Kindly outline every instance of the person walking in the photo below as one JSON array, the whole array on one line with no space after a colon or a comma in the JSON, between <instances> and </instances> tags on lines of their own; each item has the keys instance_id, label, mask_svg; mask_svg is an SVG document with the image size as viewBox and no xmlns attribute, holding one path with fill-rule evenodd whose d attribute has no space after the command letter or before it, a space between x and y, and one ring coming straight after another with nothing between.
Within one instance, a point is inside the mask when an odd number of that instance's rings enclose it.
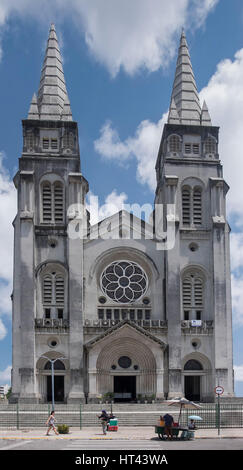
<instances>
[{"instance_id":1,"label":"person walking","mask_svg":"<svg viewBox=\"0 0 243 470\"><path fill-rule=\"evenodd\" d=\"M46 423L46 424L48 427L48 429L46 435L48 436L50 435L49 432L52 428L57 436L59 434L55 426L56 419L54 415L56 414L54 413L56 412L52 411Z\"/></svg>"},{"instance_id":2,"label":"person walking","mask_svg":"<svg viewBox=\"0 0 243 470\"><path fill-rule=\"evenodd\" d=\"M107 410L102 410L102 412L100 416L97 417L101 420L102 430L103 428L103 434L106 435L107 429L107 425L109 421L109 417L106 411Z\"/></svg>"}]
</instances>

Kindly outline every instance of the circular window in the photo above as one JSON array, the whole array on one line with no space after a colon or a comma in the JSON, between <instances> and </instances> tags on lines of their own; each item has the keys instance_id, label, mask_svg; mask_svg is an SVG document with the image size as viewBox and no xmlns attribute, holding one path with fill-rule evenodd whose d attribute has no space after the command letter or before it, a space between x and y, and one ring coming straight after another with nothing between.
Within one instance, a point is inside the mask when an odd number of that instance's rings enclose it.
<instances>
[{"instance_id":1,"label":"circular window","mask_svg":"<svg viewBox=\"0 0 243 470\"><path fill-rule=\"evenodd\" d=\"M101 296L100 298L99 296L99 303L104 304L106 303L106 298Z\"/></svg>"},{"instance_id":2,"label":"circular window","mask_svg":"<svg viewBox=\"0 0 243 470\"><path fill-rule=\"evenodd\" d=\"M141 298L146 292L148 285L148 279L145 272L137 263L128 261L117 261L106 267L101 276L101 288L105 295L106 295L113 300L120 303L131 303Z\"/></svg>"},{"instance_id":3,"label":"circular window","mask_svg":"<svg viewBox=\"0 0 243 470\"><path fill-rule=\"evenodd\" d=\"M189 247L190 251L194 252L198 250L198 248L199 248L197 243L193 243L193 241L190 245L189 243Z\"/></svg>"},{"instance_id":4,"label":"circular window","mask_svg":"<svg viewBox=\"0 0 243 470\"><path fill-rule=\"evenodd\" d=\"M59 343L58 339L54 337L50 337L52 338L49 338L48 343L49 347L53 348L57 346Z\"/></svg>"},{"instance_id":5,"label":"circular window","mask_svg":"<svg viewBox=\"0 0 243 470\"><path fill-rule=\"evenodd\" d=\"M119 358L118 363L121 368L129 368L131 366L132 362L130 358L126 356L123 356Z\"/></svg>"}]
</instances>

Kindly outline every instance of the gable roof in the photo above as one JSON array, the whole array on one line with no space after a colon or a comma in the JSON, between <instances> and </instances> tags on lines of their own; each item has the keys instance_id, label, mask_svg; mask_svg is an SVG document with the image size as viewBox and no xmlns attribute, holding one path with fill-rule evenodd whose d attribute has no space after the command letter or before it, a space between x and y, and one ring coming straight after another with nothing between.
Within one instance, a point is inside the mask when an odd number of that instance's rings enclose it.
<instances>
[{"instance_id":1,"label":"gable roof","mask_svg":"<svg viewBox=\"0 0 243 470\"><path fill-rule=\"evenodd\" d=\"M107 337L112 335L126 326L127 326L132 329L133 329L141 335L158 344L161 348L166 349L168 345L151 333L130 320L127 319L120 322L108 329L104 332L86 343L84 346L88 351L90 349L98 343L103 341Z\"/></svg>"}]
</instances>

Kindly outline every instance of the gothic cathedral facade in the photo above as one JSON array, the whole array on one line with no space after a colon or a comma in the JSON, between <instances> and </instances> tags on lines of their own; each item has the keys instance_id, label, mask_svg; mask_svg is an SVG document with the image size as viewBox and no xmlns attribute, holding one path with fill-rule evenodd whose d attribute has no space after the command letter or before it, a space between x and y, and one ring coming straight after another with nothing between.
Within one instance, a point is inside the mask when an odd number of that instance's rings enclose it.
<instances>
[{"instance_id":1,"label":"gothic cathedral facade","mask_svg":"<svg viewBox=\"0 0 243 470\"><path fill-rule=\"evenodd\" d=\"M230 231L226 218L225 200L228 186L224 179L218 153L218 127L213 126L206 104L201 108L184 31L181 36L168 120L164 127L156 165L157 185L154 205L170 205L174 208L174 243L171 249L157 250L156 232L151 238L143 236L148 224L133 216L133 233L141 231L141 236L130 237L131 214L123 211L94 226L88 224L87 237L70 236L69 229L76 220L75 207L85 207L85 199L89 189L87 179L81 174L77 123L73 120L64 77L62 63L55 27L51 24L38 94L33 96L27 119L23 120L23 151L14 181L18 196L18 210L14 223L13 346L12 383L12 402L43 403L51 400L51 366L54 366L55 400L61 402L96 402L102 394L112 392L116 401L135 401L139 395L151 396L159 400L183 396L196 401L214 401L214 386L219 384L224 387L224 397L234 396L232 353L232 323L229 236ZM118 237L101 237L99 228L108 224L118 233Z\"/></svg>"}]
</instances>

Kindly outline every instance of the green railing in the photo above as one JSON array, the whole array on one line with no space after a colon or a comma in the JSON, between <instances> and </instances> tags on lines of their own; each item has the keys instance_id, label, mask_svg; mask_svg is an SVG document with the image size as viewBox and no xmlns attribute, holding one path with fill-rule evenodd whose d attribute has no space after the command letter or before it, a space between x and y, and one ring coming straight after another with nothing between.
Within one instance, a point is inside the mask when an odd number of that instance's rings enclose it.
<instances>
[{"instance_id":1,"label":"green railing","mask_svg":"<svg viewBox=\"0 0 243 470\"><path fill-rule=\"evenodd\" d=\"M238 428L243 427L243 404L223 404L215 403L213 404L204 404L201 409L183 409L181 416L181 425L187 425L189 420L189 416L194 415L202 417L202 421L197 421L197 428Z\"/></svg>"},{"instance_id":2,"label":"green railing","mask_svg":"<svg viewBox=\"0 0 243 470\"><path fill-rule=\"evenodd\" d=\"M197 428L238 428L243 427L243 404L221 404L216 403L212 404L202 404L202 408L198 409L182 409L180 423L186 426L189 421L189 416L194 415L200 416L202 420L197 422ZM25 404L0 404L0 429L6 428L11 429L19 429L39 427L44 427L51 410L51 404ZM80 404L56 404L55 408L57 424L65 424L69 426L82 429L84 421L86 426L97 425L96 415L98 411L90 411L85 407L85 421L84 418L84 407ZM146 408L145 419L143 424L140 420L141 425L152 425L158 418L163 411L159 406L158 416L151 408L151 415L148 408ZM113 405L113 413L118 416L119 422L121 426L125 425L124 413L120 413L115 404ZM176 418L179 414L179 408L171 406L169 412ZM134 424L138 416L135 405L134 410L130 407L129 414L134 415ZM168 406L165 411L168 412ZM99 409L100 405L98 405L97 410ZM141 417L141 409L139 412Z\"/></svg>"},{"instance_id":3,"label":"green railing","mask_svg":"<svg viewBox=\"0 0 243 470\"><path fill-rule=\"evenodd\" d=\"M19 429L30 427L44 427L52 408L50 404L27 405L19 404L0 404L0 428ZM82 429L82 404L74 405L62 404L64 405L55 405L55 411L57 422L57 424L64 424Z\"/></svg>"}]
</instances>

